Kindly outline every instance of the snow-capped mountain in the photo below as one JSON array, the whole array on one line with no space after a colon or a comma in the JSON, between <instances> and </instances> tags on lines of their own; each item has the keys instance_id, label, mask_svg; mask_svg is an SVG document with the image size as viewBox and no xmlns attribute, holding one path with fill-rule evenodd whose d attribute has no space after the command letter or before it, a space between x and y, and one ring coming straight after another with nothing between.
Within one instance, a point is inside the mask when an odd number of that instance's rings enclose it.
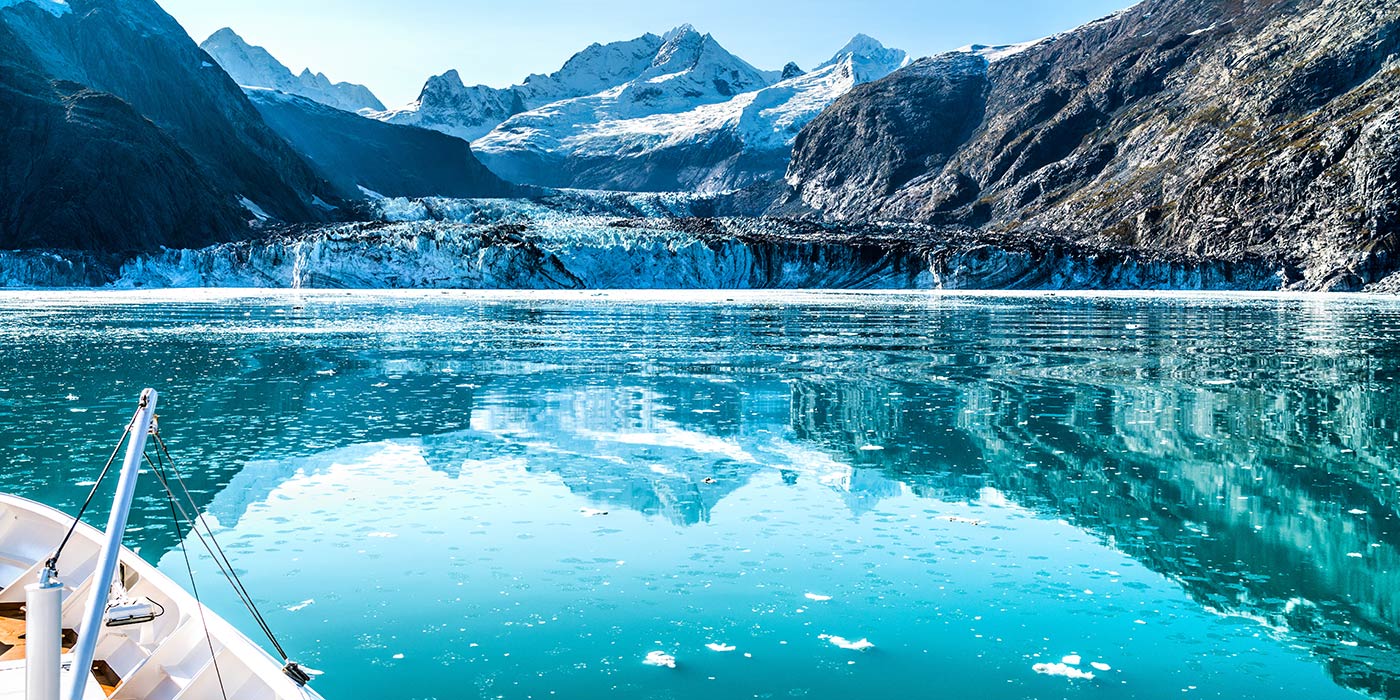
<instances>
[{"instance_id":1,"label":"snow-capped mountain","mask_svg":"<svg viewBox=\"0 0 1400 700\"><path fill-rule=\"evenodd\" d=\"M592 95L554 103L513 116L473 144L479 157L500 175L514 181L549 186L637 190L684 190L719 191L782 178L797 133L829 104L856 85L884 77L909 62L904 51L887 48L872 38L860 34L823 64L806 74L791 63L779 75L744 70L748 65L726 53L710 37L679 30L670 34L654 65L634 80ZM770 76L782 78L769 85Z\"/></svg>"},{"instance_id":2,"label":"snow-capped mountain","mask_svg":"<svg viewBox=\"0 0 1400 700\"><path fill-rule=\"evenodd\" d=\"M366 86L343 82L334 84L322 73L312 73L308 68L295 75L263 47L250 45L229 27L215 32L200 45L241 87L270 88L281 92L304 97L335 108L347 111L382 111L385 107Z\"/></svg>"},{"instance_id":3,"label":"snow-capped mountain","mask_svg":"<svg viewBox=\"0 0 1400 700\"><path fill-rule=\"evenodd\" d=\"M664 42L662 37L649 33L635 39L604 44L595 43L576 54L557 71L549 75L531 74L520 84L504 88L495 88L483 85L466 86L455 69L428 79L417 100L403 108L381 112L370 116L391 123L425 127L470 140L478 138L515 114L556 101L595 93L634 78L651 66Z\"/></svg>"}]
</instances>

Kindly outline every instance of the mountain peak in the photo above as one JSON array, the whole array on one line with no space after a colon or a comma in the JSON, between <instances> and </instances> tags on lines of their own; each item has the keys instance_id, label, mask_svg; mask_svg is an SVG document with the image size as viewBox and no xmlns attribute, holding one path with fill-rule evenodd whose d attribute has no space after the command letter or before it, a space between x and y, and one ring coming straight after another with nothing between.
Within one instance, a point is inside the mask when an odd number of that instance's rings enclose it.
<instances>
[{"instance_id":1,"label":"mountain peak","mask_svg":"<svg viewBox=\"0 0 1400 700\"><path fill-rule=\"evenodd\" d=\"M661 36L663 43L668 43L674 40L683 38L690 35L701 36L692 24L685 23L673 28Z\"/></svg>"},{"instance_id":2,"label":"mountain peak","mask_svg":"<svg viewBox=\"0 0 1400 700\"><path fill-rule=\"evenodd\" d=\"M223 27L212 33L203 43L207 44L213 42L217 43L230 42L234 42L246 44L247 42L230 27Z\"/></svg>"},{"instance_id":3,"label":"mountain peak","mask_svg":"<svg viewBox=\"0 0 1400 700\"><path fill-rule=\"evenodd\" d=\"M850 62L859 75L858 79L862 82L877 74L882 76L907 64L909 60L906 51L886 47L879 41L865 34L857 34L830 59L817 68Z\"/></svg>"},{"instance_id":4,"label":"mountain peak","mask_svg":"<svg viewBox=\"0 0 1400 700\"><path fill-rule=\"evenodd\" d=\"M834 63L845 57L850 56L869 58L883 58L894 52L905 53L896 49L890 49L886 47L879 41L863 33L858 33L843 47L833 56L829 63Z\"/></svg>"},{"instance_id":5,"label":"mountain peak","mask_svg":"<svg viewBox=\"0 0 1400 700\"><path fill-rule=\"evenodd\" d=\"M669 31L662 38L664 43L657 51L652 66L656 68L666 67L670 71L692 66L698 61L706 45L710 40L708 35L702 35L689 24L684 24Z\"/></svg>"},{"instance_id":6,"label":"mountain peak","mask_svg":"<svg viewBox=\"0 0 1400 700\"><path fill-rule=\"evenodd\" d=\"M305 69L298 75L294 74L264 48L250 44L228 26L211 34L199 47L210 55L237 84L246 87L267 88L307 98L342 110L353 111L360 109L383 109L383 105L363 86L343 83L334 85L324 74Z\"/></svg>"},{"instance_id":7,"label":"mountain peak","mask_svg":"<svg viewBox=\"0 0 1400 700\"><path fill-rule=\"evenodd\" d=\"M449 69L443 73L431 76L425 81L418 98L419 103L447 100L453 96L462 94L467 90L465 85L456 69Z\"/></svg>"}]
</instances>

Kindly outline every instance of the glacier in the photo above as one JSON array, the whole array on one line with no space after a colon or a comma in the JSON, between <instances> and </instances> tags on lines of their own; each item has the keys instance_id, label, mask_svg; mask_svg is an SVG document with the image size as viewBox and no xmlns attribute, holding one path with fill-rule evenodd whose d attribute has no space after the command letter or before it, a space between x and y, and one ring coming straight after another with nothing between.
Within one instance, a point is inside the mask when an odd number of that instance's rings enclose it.
<instances>
[{"instance_id":1,"label":"glacier","mask_svg":"<svg viewBox=\"0 0 1400 700\"><path fill-rule=\"evenodd\" d=\"M0 251L0 287L105 287L118 289L188 287L495 289L556 290L621 289L1156 289L1270 290L1283 288L1288 276L1267 261L1223 261L1151 258L1111 251L1088 251L1065 244L1032 246L893 224L838 227L803 221L733 215L733 205L722 196L566 191L534 199L381 198L369 204L374 221L268 229L262 239L120 256L62 252Z\"/></svg>"}]
</instances>

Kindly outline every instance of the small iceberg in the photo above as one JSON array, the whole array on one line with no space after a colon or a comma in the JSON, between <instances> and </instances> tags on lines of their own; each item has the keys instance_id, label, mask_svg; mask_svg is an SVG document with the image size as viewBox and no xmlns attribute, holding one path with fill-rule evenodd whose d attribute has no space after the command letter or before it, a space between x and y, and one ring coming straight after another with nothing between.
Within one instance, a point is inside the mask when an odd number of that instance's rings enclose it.
<instances>
[{"instance_id":1,"label":"small iceberg","mask_svg":"<svg viewBox=\"0 0 1400 700\"><path fill-rule=\"evenodd\" d=\"M657 650L648 653L642 663L651 666L664 667L674 669L676 666L676 661L673 655Z\"/></svg>"},{"instance_id":2,"label":"small iceberg","mask_svg":"<svg viewBox=\"0 0 1400 700\"><path fill-rule=\"evenodd\" d=\"M820 602L824 602L832 600L832 597L828 595L823 595L809 592L805 594L806 598L810 600Z\"/></svg>"},{"instance_id":3,"label":"small iceberg","mask_svg":"<svg viewBox=\"0 0 1400 700\"><path fill-rule=\"evenodd\" d=\"M1094 676L1093 672L1084 671L1073 666L1063 663L1037 663L1033 665L1032 670L1039 674L1062 677L1070 679L1077 679L1092 680Z\"/></svg>"},{"instance_id":4,"label":"small iceberg","mask_svg":"<svg viewBox=\"0 0 1400 700\"><path fill-rule=\"evenodd\" d=\"M865 638L854 641L849 640L843 637L835 635L821 634L818 638L824 640L841 649L863 651L874 647L875 645Z\"/></svg>"},{"instance_id":5,"label":"small iceberg","mask_svg":"<svg viewBox=\"0 0 1400 700\"><path fill-rule=\"evenodd\" d=\"M717 652L731 652L736 650L735 646L723 644L724 643L709 643L705 646L711 650Z\"/></svg>"}]
</instances>

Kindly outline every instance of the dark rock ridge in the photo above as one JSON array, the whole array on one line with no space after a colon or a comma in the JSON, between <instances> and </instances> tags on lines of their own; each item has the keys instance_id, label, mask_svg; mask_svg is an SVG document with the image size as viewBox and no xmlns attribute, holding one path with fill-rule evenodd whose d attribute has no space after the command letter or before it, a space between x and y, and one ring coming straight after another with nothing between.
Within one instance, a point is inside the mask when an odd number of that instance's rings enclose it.
<instances>
[{"instance_id":1,"label":"dark rock ridge","mask_svg":"<svg viewBox=\"0 0 1400 700\"><path fill-rule=\"evenodd\" d=\"M23 2L0 8L0 105L7 117L1 122L0 179L0 246L108 250L147 249L162 245L197 245L249 235L248 221L260 213L239 203L244 198L263 213L285 221L325 221L331 195L325 184L300 157L267 127L236 85L190 39L171 17L149 0L68 0L67 4Z\"/></svg>"},{"instance_id":2,"label":"dark rock ridge","mask_svg":"<svg viewBox=\"0 0 1400 700\"><path fill-rule=\"evenodd\" d=\"M4 144L0 161L0 248L149 249L159 245L190 246L237 238L247 228L246 213L207 179L197 162L172 139L120 99L70 82L52 81L8 60L17 46L7 27L0 23L0 143Z\"/></svg>"},{"instance_id":3,"label":"dark rock ridge","mask_svg":"<svg viewBox=\"0 0 1400 700\"><path fill-rule=\"evenodd\" d=\"M843 96L799 134L787 176L792 191L773 211L824 216L834 220L892 219L1011 233L1046 233L1086 245L1237 260L1252 254L1287 261L1303 276L1288 282L1311 289L1359 289L1397 268L1400 225L1400 3L1366 0L1148 0L1125 11L1014 53L978 51L929 58Z\"/></svg>"},{"instance_id":4,"label":"dark rock ridge","mask_svg":"<svg viewBox=\"0 0 1400 700\"><path fill-rule=\"evenodd\" d=\"M270 90L247 90L247 94L268 125L305 157L319 175L329 181L339 195L348 199L363 199L363 188L389 197L423 197L433 195L452 197L498 197L516 193L517 189L494 175L475 158L467 141L435 131L373 120L301 97Z\"/></svg>"}]
</instances>

